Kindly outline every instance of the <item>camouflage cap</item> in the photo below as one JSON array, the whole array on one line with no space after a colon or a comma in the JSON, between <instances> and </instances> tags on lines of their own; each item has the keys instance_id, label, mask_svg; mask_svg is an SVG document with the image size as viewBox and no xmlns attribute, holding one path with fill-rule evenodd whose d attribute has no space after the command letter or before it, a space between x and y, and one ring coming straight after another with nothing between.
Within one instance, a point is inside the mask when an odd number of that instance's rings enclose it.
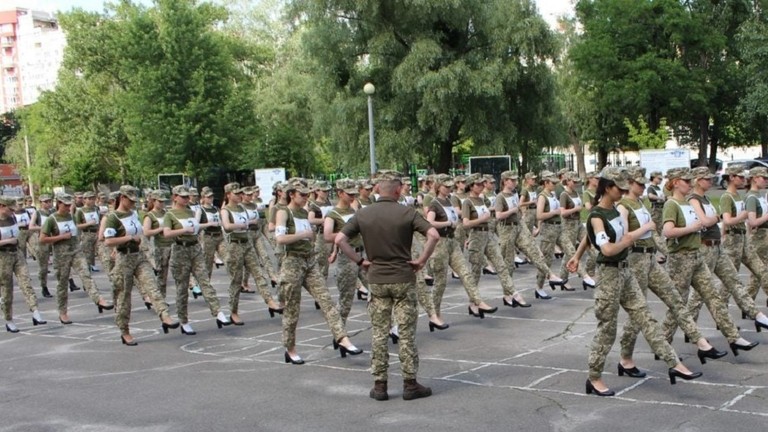
<instances>
[{"instance_id":1,"label":"camouflage cap","mask_svg":"<svg viewBox=\"0 0 768 432\"><path fill-rule=\"evenodd\" d=\"M467 177L463 175L458 175L454 177L454 183L466 183L467 181Z\"/></svg>"},{"instance_id":2,"label":"camouflage cap","mask_svg":"<svg viewBox=\"0 0 768 432\"><path fill-rule=\"evenodd\" d=\"M120 192L118 191L114 191L109 193L108 198L109 201L115 201L119 198L120 194Z\"/></svg>"},{"instance_id":3,"label":"camouflage cap","mask_svg":"<svg viewBox=\"0 0 768 432\"><path fill-rule=\"evenodd\" d=\"M232 193L237 194L242 193L242 190L240 184L236 182L232 182L227 184L224 186L224 192L227 193ZM279 181L276 185L280 185Z\"/></svg>"},{"instance_id":4,"label":"camouflage cap","mask_svg":"<svg viewBox=\"0 0 768 432\"><path fill-rule=\"evenodd\" d=\"M549 181L553 183L559 183L560 181L558 177L553 172L545 170L546 171L542 171L539 175L539 178L543 181Z\"/></svg>"},{"instance_id":5,"label":"camouflage cap","mask_svg":"<svg viewBox=\"0 0 768 432\"><path fill-rule=\"evenodd\" d=\"M358 182L357 183L359 189L373 189L373 185L370 181L366 179L367 180L362 180Z\"/></svg>"},{"instance_id":6,"label":"camouflage cap","mask_svg":"<svg viewBox=\"0 0 768 432\"><path fill-rule=\"evenodd\" d=\"M357 185L355 181L349 178L344 178L336 181L335 186L337 190L342 191L348 194L357 195L358 193Z\"/></svg>"},{"instance_id":7,"label":"camouflage cap","mask_svg":"<svg viewBox=\"0 0 768 432\"><path fill-rule=\"evenodd\" d=\"M449 188L454 186L455 182L449 175L445 174L439 174L435 176L435 183L442 186L449 187Z\"/></svg>"},{"instance_id":8,"label":"camouflage cap","mask_svg":"<svg viewBox=\"0 0 768 432\"><path fill-rule=\"evenodd\" d=\"M25 200L26 199L22 196L18 196L13 198L17 204L23 204Z\"/></svg>"},{"instance_id":9,"label":"camouflage cap","mask_svg":"<svg viewBox=\"0 0 768 432\"><path fill-rule=\"evenodd\" d=\"M411 179L406 177L402 181L404 185L412 185L412 183Z\"/></svg>"},{"instance_id":10,"label":"camouflage cap","mask_svg":"<svg viewBox=\"0 0 768 432\"><path fill-rule=\"evenodd\" d=\"M686 167L680 167L676 168L672 168L668 170L666 176L668 180L678 179L689 180L693 178L690 168Z\"/></svg>"},{"instance_id":11,"label":"camouflage cap","mask_svg":"<svg viewBox=\"0 0 768 432\"><path fill-rule=\"evenodd\" d=\"M190 186L189 191L190 196L199 196L199 192L197 188L195 187L191 187Z\"/></svg>"},{"instance_id":12,"label":"camouflage cap","mask_svg":"<svg viewBox=\"0 0 768 432\"><path fill-rule=\"evenodd\" d=\"M73 196L65 193L61 193L63 194L57 194L55 198L57 202L64 203L62 204L71 205L73 202Z\"/></svg>"},{"instance_id":13,"label":"camouflage cap","mask_svg":"<svg viewBox=\"0 0 768 432\"><path fill-rule=\"evenodd\" d=\"M567 172L563 174L563 179L564 181L569 180L567 181L581 182L581 178L579 177L578 173L571 171Z\"/></svg>"},{"instance_id":14,"label":"camouflage cap","mask_svg":"<svg viewBox=\"0 0 768 432\"><path fill-rule=\"evenodd\" d=\"M494 183L496 182L496 180L494 176L489 174L485 174L484 176L483 174L483 180L487 182Z\"/></svg>"},{"instance_id":15,"label":"camouflage cap","mask_svg":"<svg viewBox=\"0 0 768 432\"><path fill-rule=\"evenodd\" d=\"M536 179L537 177L537 175L533 172L530 172L526 173L525 176L524 176L526 180L529 179Z\"/></svg>"},{"instance_id":16,"label":"camouflage cap","mask_svg":"<svg viewBox=\"0 0 768 432\"><path fill-rule=\"evenodd\" d=\"M607 180L613 181L616 186L620 189L625 190L629 190L629 179L627 171L617 167L604 167L600 174L600 177Z\"/></svg>"},{"instance_id":17,"label":"camouflage cap","mask_svg":"<svg viewBox=\"0 0 768 432\"><path fill-rule=\"evenodd\" d=\"M600 177L600 173L597 171L587 172L586 177L587 179L598 178Z\"/></svg>"},{"instance_id":18,"label":"camouflage cap","mask_svg":"<svg viewBox=\"0 0 768 432\"><path fill-rule=\"evenodd\" d=\"M502 180L510 179L517 180L518 178L518 174L510 170L501 173L500 176Z\"/></svg>"},{"instance_id":19,"label":"camouflage cap","mask_svg":"<svg viewBox=\"0 0 768 432\"><path fill-rule=\"evenodd\" d=\"M479 174L479 173L475 173L473 174L467 178L467 182L469 183L476 184L480 184L485 182L485 180L482 175Z\"/></svg>"},{"instance_id":20,"label":"camouflage cap","mask_svg":"<svg viewBox=\"0 0 768 432\"><path fill-rule=\"evenodd\" d=\"M710 168L703 166L705 167L697 167L691 170L691 175L692 175L694 179L712 179L714 176L709 169Z\"/></svg>"},{"instance_id":21,"label":"camouflage cap","mask_svg":"<svg viewBox=\"0 0 768 432\"><path fill-rule=\"evenodd\" d=\"M214 194L213 190L210 187L206 186L202 188L201 193L202 196L205 197L213 196Z\"/></svg>"},{"instance_id":22,"label":"camouflage cap","mask_svg":"<svg viewBox=\"0 0 768 432\"><path fill-rule=\"evenodd\" d=\"M138 190L134 187L130 185L122 185L119 190L120 195L122 195L126 197L130 200L134 202L138 202Z\"/></svg>"},{"instance_id":23,"label":"camouflage cap","mask_svg":"<svg viewBox=\"0 0 768 432\"><path fill-rule=\"evenodd\" d=\"M150 194L150 198L157 200L166 202L170 200L170 196L169 191L161 189L157 189L159 190L155 190Z\"/></svg>"},{"instance_id":24,"label":"camouflage cap","mask_svg":"<svg viewBox=\"0 0 768 432\"><path fill-rule=\"evenodd\" d=\"M83 193L83 198L96 198L96 193L92 191L88 191Z\"/></svg>"},{"instance_id":25,"label":"camouflage cap","mask_svg":"<svg viewBox=\"0 0 768 432\"><path fill-rule=\"evenodd\" d=\"M746 166L742 164L733 164L728 166L725 170L725 174L729 175L730 176L745 176L748 174L746 168Z\"/></svg>"},{"instance_id":26,"label":"camouflage cap","mask_svg":"<svg viewBox=\"0 0 768 432\"><path fill-rule=\"evenodd\" d=\"M242 193L246 195L252 195L253 193L253 187L251 186L245 186L241 188Z\"/></svg>"},{"instance_id":27,"label":"camouflage cap","mask_svg":"<svg viewBox=\"0 0 768 432\"><path fill-rule=\"evenodd\" d=\"M10 208L14 206L16 201L13 197L4 196L0 195L0 205L3 205Z\"/></svg>"},{"instance_id":28,"label":"camouflage cap","mask_svg":"<svg viewBox=\"0 0 768 432\"><path fill-rule=\"evenodd\" d=\"M659 178L663 178L663 173L660 171L652 171L649 176L650 176L650 179Z\"/></svg>"},{"instance_id":29,"label":"camouflage cap","mask_svg":"<svg viewBox=\"0 0 768 432\"><path fill-rule=\"evenodd\" d=\"M273 191L276 191L281 189L282 182L280 181L278 181L274 183L272 187Z\"/></svg>"},{"instance_id":30,"label":"camouflage cap","mask_svg":"<svg viewBox=\"0 0 768 432\"><path fill-rule=\"evenodd\" d=\"M557 175L558 177L562 176L570 170L567 168L563 168L557 171Z\"/></svg>"},{"instance_id":31,"label":"camouflage cap","mask_svg":"<svg viewBox=\"0 0 768 432\"><path fill-rule=\"evenodd\" d=\"M79 191L75 191L77 192L74 192L74 198L82 198L83 196L83 192Z\"/></svg>"},{"instance_id":32,"label":"camouflage cap","mask_svg":"<svg viewBox=\"0 0 768 432\"><path fill-rule=\"evenodd\" d=\"M382 181L398 182L402 183L403 174L399 172L391 170L387 170L382 172L379 176L379 180ZM429 177L433 177L427 181L434 181L434 176Z\"/></svg>"},{"instance_id":33,"label":"camouflage cap","mask_svg":"<svg viewBox=\"0 0 768 432\"><path fill-rule=\"evenodd\" d=\"M296 181L294 182L288 182L283 188L283 192L288 192L295 191L301 194L308 194L312 191L308 187L301 182Z\"/></svg>"},{"instance_id":34,"label":"camouflage cap","mask_svg":"<svg viewBox=\"0 0 768 432\"><path fill-rule=\"evenodd\" d=\"M767 168L762 166L758 166L749 170L749 177L759 177L768 178L768 169L765 169Z\"/></svg>"},{"instance_id":35,"label":"camouflage cap","mask_svg":"<svg viewBox=\"0 0 768 432\"><path fill-rule=\"evenodd\" d=\"M645 168L634 166L626 168L628 179L636 183L641 184L646 184L649 180L645 176Z\"/></svg>"},{"instance_id":36,"label":"camouflage cap","mask_svg":"<svg viewBox=\"0 0 768 432\"><path fill-rule=\"evenodd\" d=\"M313 187L317 190L325 191L329 191L332 189L329 183L325 181L317 181Z\"/></svg>"},{"instance_id":37,"label":"camouflage cap","mask_svg":"<svg viewBox=\"0 0 768 432\"><path fill-rule=\"evenodd\" d=\"M178 185L178 186L173 187L172 192L173 195L175 195L183 197L189 197L190 195L190 191L187 187L182 185Z\"/></svg>"},{"instance_id":38,"label":"camouflage cap","mask_svg":"<svg viewBox=\"0 0 768 432\"><path fill-rule=\"evenodd\" d=\"M51 201L52 199L52 197L50 195L46 194L42 194L41 196L40 194L39 200L40 202Z\"/></svg>"}]
</instances>

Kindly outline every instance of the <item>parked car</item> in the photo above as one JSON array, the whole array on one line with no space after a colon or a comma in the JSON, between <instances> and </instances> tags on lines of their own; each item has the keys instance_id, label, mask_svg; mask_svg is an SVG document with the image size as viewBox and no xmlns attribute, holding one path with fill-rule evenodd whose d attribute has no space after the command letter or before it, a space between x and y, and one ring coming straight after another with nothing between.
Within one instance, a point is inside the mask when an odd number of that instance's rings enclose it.
<instances>
[{"instance_id":1,"label":"parked car","mask_svg":"<svg viewBox=\"0 0 768 432\"><path fill-rule=\"evenodd\" d=\"M730 165L737 164L741 164L745 165L746 170L759 166L762 166L768 168L768 163L760 160L754 159L742 159L740 160L732 160L723 162L723 168L716 175L714 180L715 184L723 188L727 188L728 181L727 178L724 178L723 174L726 168ZM747 179L747 183L745 185L746 188L749 188L749 179Z\"/></svg>"}]
</instances>

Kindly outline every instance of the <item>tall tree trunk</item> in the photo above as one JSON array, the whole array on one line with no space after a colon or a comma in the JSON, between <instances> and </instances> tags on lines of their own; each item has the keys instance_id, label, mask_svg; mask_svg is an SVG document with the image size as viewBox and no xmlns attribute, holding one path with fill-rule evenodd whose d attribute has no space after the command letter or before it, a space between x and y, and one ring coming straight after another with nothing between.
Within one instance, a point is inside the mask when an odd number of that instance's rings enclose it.
<instances>
[{"instance_id":1,"label":"tall tree trunk","mask_svg":"<svg viewBox=\"0 0 768 432\"><path fill-rule=\"evenodd\" d=\"M699 120L700 133L699 150L698 162L697 166L707 166L707 147L709 143L708 135L709 121L708 117L704 114Z\"/></svg>"},{"instance_id":2,"label":"tall tree trunk","mask_svg":"<svg viewBox=\"0 0 768 432\"><path fill-rule=\"evenodd\" d=\"M569 130L569 139L576 158L577 172L581 178L586 176L586 171L584 157L584 148L582 144L574 130Z\"/></svg>"},{"instance_id":3,"label":"tall tree trunk","mask_svg":"<svg viewBox=\"0 0 768 432\"><path fill-rule=\"evenodd\" d=\"M767 126L763 128L762 129L760 133L761 153L761 157L765 158L768 157L768 126Z\"/></svg>"},{"instance_id":4,"label":"tall tree trunk","mask_svg":"<svg viewBox=\"0 0 768 432\"><path fill-rule=\"evenodd\" d=\"M715 172L717 168L716 164L718 147L719 143L719 128L716 120L712 129L712 133L710 139L710 147L708 164L710 171Z\"/></svg>"},{"instance_id":5,"label":"tall tree trunk","mask_svg":"<svg viewBox=\"0 0 768 432\"><path fill-rule=\"evenodd\" d=\"M608 151L602 147L602 146L598 148L598 162L597 169L600 170L604 167L606 166L608 157Z\"/></svg>"},{"instance_id":6,"label":"tall tree trunk","mask_svg":"<svg viewBox=\"0 0 768 432\"><path fill-rule=\"evenodd\" d=\"M435 173L448 173L451 167L452 157L452 150L455 144L459 139L459 134L461 123L458 118L454 118L449 129L447 137L443 141L439 143L439 149L438 162Z\"/></svg>"}]
</instances>

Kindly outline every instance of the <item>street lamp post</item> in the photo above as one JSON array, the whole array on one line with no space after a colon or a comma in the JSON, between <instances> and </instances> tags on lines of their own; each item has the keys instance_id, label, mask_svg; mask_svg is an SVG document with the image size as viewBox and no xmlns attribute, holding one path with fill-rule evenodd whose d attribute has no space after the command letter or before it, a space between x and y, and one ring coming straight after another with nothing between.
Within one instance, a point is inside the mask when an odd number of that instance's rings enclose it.
<instances>
[{"instance_id":1,"label":"street lamp post","mask_svg":"<svg viewBox=\"0 0 768 432\"><path fill-rule=\"evenodd\" d=\"M373 110L373 103L372 96L375 92L375 86L371 83L366 83L363 88L364 93L368 96L368 111L369 133L370 166L370 174L373 176L376 172L375 140L374 135Z\"/></svg>"}]
</instances>

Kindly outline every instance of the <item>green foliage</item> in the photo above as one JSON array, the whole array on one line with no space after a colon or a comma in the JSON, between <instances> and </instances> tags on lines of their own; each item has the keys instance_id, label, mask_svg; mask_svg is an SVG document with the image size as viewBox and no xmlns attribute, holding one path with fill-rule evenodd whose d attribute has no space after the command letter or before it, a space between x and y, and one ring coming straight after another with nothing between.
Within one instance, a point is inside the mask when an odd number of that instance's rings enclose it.
<instances>
[{"instance_id":1,"label":"green foliage","mask_svg":"<svg viewBox=\"0 0 768 432\"><path fill-rule=\"evenodd\" d=\"M647 122L640 115L637 120L638 126L633 125L631 121L627 118L623 119L628 131L628 141L635 144L639 150L644 149L664 149L669 137L668 126L665 118L660 118L659 127L655 130L651 130Z\"/></svg>"}]
</instances>

